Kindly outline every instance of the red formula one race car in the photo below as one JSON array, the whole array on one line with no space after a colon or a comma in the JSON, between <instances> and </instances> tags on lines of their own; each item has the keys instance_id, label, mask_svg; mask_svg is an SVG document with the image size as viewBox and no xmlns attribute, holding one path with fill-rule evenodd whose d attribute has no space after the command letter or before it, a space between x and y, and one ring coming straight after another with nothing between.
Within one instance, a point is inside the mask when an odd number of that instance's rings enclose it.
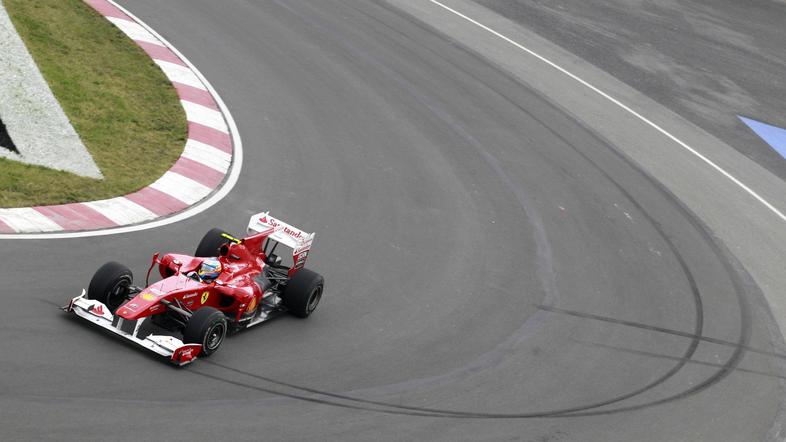
<instances>
[{"instance_id":1,"label":"red formula one race car","mask_svg":"<svg viewBox=\"0 0 786 442\"><path fill-rule=\"evenodd\" d=\"M125 266L116 262L108 262L97 270L87 290L73 299L63 309L171 360L176 365L185 365L199 356L208 356L217 351L229 331L235 331L257 325L285 311L304 319L314 311L322 296L324 281L321 275L304 268L315 234L308 234L265 213L252 216L248 226L248 236L238 239L219 229L211 229L198 245L195 256L170 253L161 257L155 254L147 274L146 289L134 286L132 272ZM292 249L291 262L287 266L275 252L280 244ZM148 286L150 272L157 265L163 279Z\"/></svg>"}]
</instances>

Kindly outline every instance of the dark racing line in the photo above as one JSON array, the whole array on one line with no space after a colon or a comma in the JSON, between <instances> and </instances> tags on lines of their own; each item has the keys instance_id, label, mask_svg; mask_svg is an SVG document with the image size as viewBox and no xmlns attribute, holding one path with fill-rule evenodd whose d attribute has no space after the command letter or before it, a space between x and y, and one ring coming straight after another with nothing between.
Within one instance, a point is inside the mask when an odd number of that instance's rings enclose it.
<instances>
[{"instance_id":1,"label":"dark racing line","mask_svg":"<svg viewBox=\"0 0 786 442\"><path fill-rule=\"evenodd\" d=\"M614 147L589 128L583 126L614 155L636 171L674 205L704 238L726 269L734 285L740 308L741 328L734 352L718 371L703 382L678 394L643 404L607 410L587 411L632 398L656 387L675 375L688 363L702 340L703 314L701 295L693 277L685 262L669 237L662 228L625 189L586 154L530 112L498 91L498 95L545 127L591 164L619 190L646 218L668 245L683 271L690 285L696 310L695 314L694 333L688 335L692 341L675 366L652 382L634 391L601 402L559 410L513 414L479 413L399 405L327 392L275 380L213 362L211 364L237 373L268 382L306 392L359 403L392 408L394 410L381 410L377 408L357 406L348 407L393 414L407 414L421 416L459 418L503 418L569 417L616 413L648 407L680 399L699 392L720 381L735 368L744 355L750 335L751 319L739 276L703 224L666 189ZM495 159L489 155L477 141L450 120L450 116L442 109L438 109L414 96L453 130L458 130L483 156L510 189L511 184L500 168L494 166ZM216 378L220 381L292 398L344 407L348 405L328 400L321 400L264 389L245 383ZM370 60L369 62L384 70L386 74L403 84L405 90L413 90L405 79ZM415 17L407 16L411 21L444 39L440 34L436 33ZM477 58L481 57L463 48L453 48L461 50ZM401 11L393 11L375 1L379 6L401 16ZM504 72L500 72L510 81L517 81ZM538 91L530 91L547 101ZM206 373L194 372L202 376L214 377ZM344 46L348 51L355 52L351 46ZM356 53L360 58L364 54ZM363 13L373 19L377 18Z\"/></svg>"},{"instance_id":2,"label":"dark racing line","mask_svg":"<svg viewBox=\"0 0 786 442\"><path fill-rule=\"evenodd\" d=\"M567 417L579 415L577 414L567 414L573 411L602 406L600 405L595 405L584 407L577 407L570 410L559 410L550 412L521 414L492 414L461 412L448 410L430 409L415 407L400 406L383 402L370 401L358 398L333 394L303 387L299 387L292 384L282 383L271 379L265 378L228 367L213 363L215 365L250 376L259 378L266 381L313 393L336 397L342 399L365 403L371 403L377 405L398 409L407 410L421 410L423 413L400 413L388 410L368 409L372 411L378 411L399 414L411 414L424 416L443 417L459 417L482 418L515 418L538 417L557 417L561 414ZM335 403L328 401L315 400L312 398L278 392L224 379L216 379L225 382L229 382L238 385L284 396L315 402L324 403L337 406L346 406L345 404ZM743 310L748 310L743 306L744 302L738 290L737 294L741 302L741 315L743 318L743 324L737 348L742 348L740 342L746 342L749 335L746 331L749 327L749 320L745 320L747 315ZM701 385L707 384L704 388L722 379L730 370L723 368L716 375L711 377ZM745 351L736 351L734 355L728 360L724 367L730 367L739 362ZM692 355L695 351L696 346L698 345L700 333L693 333L693 339L686 354ZM675 374L685 364L689 358L683 356L680 361L680 363L675 366L680 368L670 370L671 375ZM633 396L631 394L627 394L619 399L615 398L610 401L605 401L604 406ZM618 152L613 147L608 146L613 152L627 162L627 159ZM673 199L670 194L663 189L658 184L653 182L657 187L669 197L669 199ZM703 316L699 314L695 325L698 326L703 322ZM700 391L695 388L687 390L685 393L692 394ZM597 412L594 414L622 411L627 409L618 409L609 411ZM701 231L704 236L710 238L707 233L702 227ZM213 377L211 375L199 372L194 373L209 377ZM671 397L663 400L656 401L658 404L671 399ZM682 209L685 210L677 201L673 201ZM684 395L682 394L673 396L675 399ZM351 408L366 409L362 407L348 407ZM530 113L518 106L523 112ZM692 215L688 218L695 222ZM575 150L584 156L578 149ZM570 146L576 148L572 144L568 143ZM658 228L657 222L653 224ZM726 266L726 261L721 258ZM639 172L643 172L634 166ZM445 115L439 112L438 115ZM663 235L660 229L657 230ZM739 285L735 285L739 290ZM700 304L701 300L696 300ZM668 238L665 238L669 244ZM736 281L737 278L731 278ZM413 21L417 22L417 18ZM651 178L643 174L649 179ZM650 223L654 222L650 219ZM614 182L615 186L618 183ZM447 120L446 123L450 124ZM635 201L631 201L635 204Z\"/></svg>"}]
</instances>

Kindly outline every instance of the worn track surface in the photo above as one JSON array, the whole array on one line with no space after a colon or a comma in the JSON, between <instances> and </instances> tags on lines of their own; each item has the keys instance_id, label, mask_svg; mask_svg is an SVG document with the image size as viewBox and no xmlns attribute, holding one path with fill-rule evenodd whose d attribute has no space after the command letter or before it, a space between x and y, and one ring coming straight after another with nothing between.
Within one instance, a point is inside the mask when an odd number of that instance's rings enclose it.
<instances>
[{"instance_id":1,"label":"worn track surface","mask_svg":"<svg viewBox=\"0 0 786 442\"><path fill-rule=\"evenodd\" d=\"M781 336L759 291L735 259L690 211L593 131L508 74L414 18L380 1L282 1L139 0L122 2L186 54L212 82L234 114L244 141L246 166L233 194L196 218L154 230L98 238L1 242L2 338L0 342L0 434L3 439L249 440L318 439L349 440L762 440L778 437L782 397ZM240 233L249 216L262 208L318 234L309 266L327 277L326 294L317 312L306 321L285 317L227 339L220 352L185 369L174 369L78 322L55 309L87 285L93 270L109 259L124 261L142 280L152 251L192 251L205 231L216 226Z\"/></svg>"}]
</instances>

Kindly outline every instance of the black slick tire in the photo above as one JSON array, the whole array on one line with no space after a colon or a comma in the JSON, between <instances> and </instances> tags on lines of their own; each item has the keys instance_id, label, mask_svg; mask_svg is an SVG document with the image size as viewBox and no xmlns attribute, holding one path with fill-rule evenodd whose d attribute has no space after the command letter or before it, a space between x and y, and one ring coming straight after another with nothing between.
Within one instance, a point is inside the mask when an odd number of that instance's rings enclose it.
<instances>
[{"instance_id":1,"label":"black slick tire","mask_svg":"<svg viewBox=\"0 0 786 442\"><path fill-rule=\"evenodd\" d=\"M207 357L216 352L227 335L228 323L224 314L218 310L212 307L203 307L195 312L188 321L183 332L183 342L187 344L202 344L202 349L200 355Z\"/></svg>"},{"instance_id":2,"label":"black slick tire","mask_svg":"<svg viewBox=\"0 0 786 442\"><path fill-rule=\"evenodd\" d=\"M303 318L307 318L314 310L321 299L324 287L324 278L317 273L307 269L299 269L287 284L283 298L283 302L289 312L298 317Z\"/></svg>"},{"instance_id":3,"label":"black slick tire","mask_svg":"<svg viewBox=\"0 0 786 442\"><path fill-rule=\"evenodd\" d=\"M98 301L104 304L113 312L127 299L129 288L133 281L133 275L130 269L125 265L112 261L110 261L101 266L95 273L88 287L87 298Z\"/></svg>"},{"instance_id":4,"label":"black slick tire","mask_svg":"<svg viewBox=\"0 0 786 442\"><path fill-rule=\"evenodd\" d=\"M221 229L217 228L213 228L205 234L197 247L195 254L196 257L214 257L219 255L219 250L221 246L231 241L227 236L231 237L233 236Z\"/></svg>"}]
</instances>

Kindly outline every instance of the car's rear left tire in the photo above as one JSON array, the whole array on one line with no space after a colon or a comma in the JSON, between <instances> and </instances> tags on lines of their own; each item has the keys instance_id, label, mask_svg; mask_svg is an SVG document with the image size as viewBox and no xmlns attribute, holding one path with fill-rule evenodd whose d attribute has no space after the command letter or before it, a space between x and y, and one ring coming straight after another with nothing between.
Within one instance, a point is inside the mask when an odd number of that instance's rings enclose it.
<instances>
[{"instance_id":1,"label":"car's rear left tire","mask_svg":"<svg viewBox=\"0 0 786 442\"><path fill-rule=\"evenodd\" d=\"M201 355L207 357L216 352L227 335L228 327L228 322L225 315L220 311L212 307L203 307L195 312L188 321L183 332L183 342L187 344L202 344Z\"/></svg>"},{"instance_id":2,"label":"car's rear left tire","mask_svg":"<svg viewBox=\"0 0 786 442\"><path fill-rule=\"evenodd\" d=\"M133 275L130 269L125 265L112 261L110 261L101 266L95 273L88 287L87 296L90 299L97 300L105 305L113 312L128 299L129 289L133 281Z\"/></svg>"},{"instance_id":3,"label":"car's rear left tire","mask_svg":"<svg viewBox=\"0 0 786 442\"><path fill-rule=\"evenodd\" d=\"M197 247L195 254L196 257L214 257L219 255L219 250L221 246L232 241L226 236L233 237L227 232L218 228L213 228L205 234Z\"/></svg>"},{"instance_id":4,"label":"car's rear left tire","mask_svg":"<svg viewBox=\"0 0 786 442\"><path fill-rule=\"evenodd\" d=\"M303 318L310 316L320 301L324 288L324 279L320 274L304 268L297 271L293 277L288 282L282 299L289 312L298 317Z\"/></svg>"}]
</instances>

